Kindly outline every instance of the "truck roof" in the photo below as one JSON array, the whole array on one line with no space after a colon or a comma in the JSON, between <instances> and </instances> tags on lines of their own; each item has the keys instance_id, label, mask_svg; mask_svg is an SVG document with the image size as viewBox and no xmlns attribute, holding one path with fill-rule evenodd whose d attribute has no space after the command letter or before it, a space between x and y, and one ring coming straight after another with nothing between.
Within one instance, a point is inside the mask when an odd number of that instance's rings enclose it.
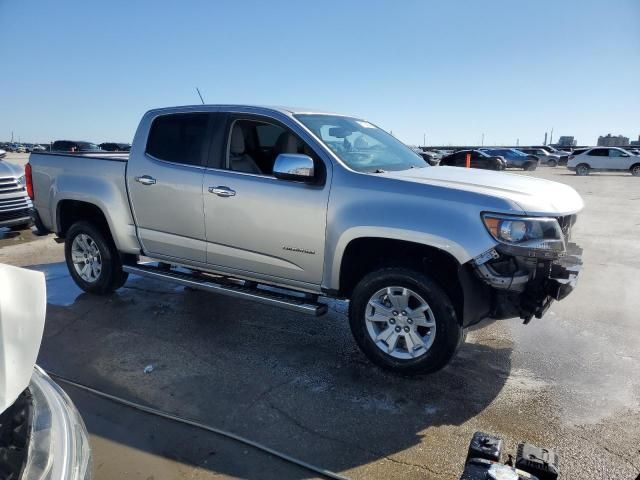
<instances>
[{"instance_id":1,"label":"truck roof","mask_svg":"<svg viewBox=\"0 0 640 480\"><path fill-rule=\"evenodd\" d=\"M190 105L166 107L149 110L147 113L175 113L183 111L207 111L232 109L235 110L239 109L264 113L271 112L278 112L290 116L296 114L320 114L340 116L349 116L343 114L331 112L310 108L279 106L258 105L244 104L197 104L195 105Z\"/></svg>"}]
</instances>

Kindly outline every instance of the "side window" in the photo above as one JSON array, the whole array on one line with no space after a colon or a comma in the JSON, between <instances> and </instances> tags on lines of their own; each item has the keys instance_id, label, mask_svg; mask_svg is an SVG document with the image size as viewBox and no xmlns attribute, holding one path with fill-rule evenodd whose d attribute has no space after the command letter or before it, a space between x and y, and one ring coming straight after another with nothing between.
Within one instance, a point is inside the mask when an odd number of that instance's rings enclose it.
<instances>
[{"instance_id":1,"label":"side window","mask_svg":"<svg viewBox=\"0 0 640 480\"><path fill-rule=\"evenodd\" d=\"M608 156L608 149L598 148L597 149L593 149L589 151L587 155L590 156Z\"/></svg>"},{"instance_id":2,"label":"side window","mask_svg":"<svg viewBox=\"0 0 640 480\"><path fill-rule=\"evenodd\" d=\"M622 151L615 149L609 149L608 156L611 157L621 157L623 153Z\"/></svg>"},{"instance_id":3,"label":"side window","mask_svg":"<svg viewBox=\"0 0 640 480\"><path fill-rule=\"evenodd\" d=\"M160 160L189 165L195 165L199 166L203 164L203 151L205 143L209 113L185 113L181 114L166 115L158 117L154 120L151 126L146 148L146 153Z\"/></svg>"},{"instance_id":4,"label":"side window","mask_svg":"<svg viewBox=\"0 0 640 480\"><path fill-rule=\"evenodd\" d=\"M263 175L272 175L276 157L282 153L297 153L310 155L317 163L319 160L309 147L302 142L296 135L287 128L277 124L256 120L238 119L233 122L229 134L227 153L227 169L235 171Z\"/></svg>"}]
</instances>

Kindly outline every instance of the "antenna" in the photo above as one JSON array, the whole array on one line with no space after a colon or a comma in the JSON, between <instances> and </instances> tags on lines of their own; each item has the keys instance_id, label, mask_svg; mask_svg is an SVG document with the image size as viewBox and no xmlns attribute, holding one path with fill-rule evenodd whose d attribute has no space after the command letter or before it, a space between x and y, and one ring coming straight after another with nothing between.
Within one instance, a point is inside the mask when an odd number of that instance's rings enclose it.
<instances>
[{"instance_id":1,"label":"antenna","mask_svg":"<svg viewBox=\"0 0 640 480\"><path fill-rule=\"evenodd\" d=\"M196 90L198 94L203 105L205 104L205 102L202 96L198 87L196 87Z\"/></svg>"}]
</instances>

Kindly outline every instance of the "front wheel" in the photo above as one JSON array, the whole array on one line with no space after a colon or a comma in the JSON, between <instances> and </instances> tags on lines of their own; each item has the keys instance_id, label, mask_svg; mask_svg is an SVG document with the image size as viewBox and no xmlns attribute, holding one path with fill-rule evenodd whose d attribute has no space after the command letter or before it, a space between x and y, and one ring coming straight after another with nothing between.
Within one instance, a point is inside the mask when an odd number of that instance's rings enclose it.
<instances>
[{"instance_id":1,"label":"front wheel","mask_svg":"<svg viewBox=\"0 0 640 480\"><path fill-rule=\"evenodd\" d=\"M547 166L552 167L556 167L558 164L556 160L550 160L547 162Z\"/></svg>"},{"instance_id":2,"label":"front wheel","mask_svg":"<svg viewBox=\"0 0 640 480\"><path fill-rule=\"evenodd\" d=\"M361 349L373 363L385 369L406 375L432 373L444 367L452 358L461 342L463 331L457 319L452 303L445 292L425 274L405 268L385 268L366 275L354 289L349 309L350 326L355 339Z\"/></svg>"},{"instance_id":3,"label":"front wheel","mask_svg":"<svg viewBox=\"0 0 640 480\"><path fill-rule=\"evenodd\" d=\"M128 277L128 273L123 272L121 258L111 238L107 236L100 230L90 223L81 221L72 225L66 235L65 242L65 257L69 272L77 285L86 292L97 294L106 294L114 291L124 285Z\"/></svg>"},{"instance_id":4,"label":"front wheel","mask_svg":"<svg viewBox=\"0 0 640 480\"><path fill-rule=\"evenodd\" d=\"M538 165L532 162L527 162L529 163L525 164L524 169L526 171L532 171L536 170L537 166Z\"/></svg>"}]
</instances>

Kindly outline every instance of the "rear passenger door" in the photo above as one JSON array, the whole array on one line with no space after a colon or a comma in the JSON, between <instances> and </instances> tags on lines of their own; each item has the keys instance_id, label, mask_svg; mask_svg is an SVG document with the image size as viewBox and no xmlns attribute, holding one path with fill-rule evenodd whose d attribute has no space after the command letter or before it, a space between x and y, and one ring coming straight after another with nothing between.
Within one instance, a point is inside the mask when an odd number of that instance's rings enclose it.
<instances>
[{"instance_id":1,"label":"rear passenger door","mask_svg":"<svg viewBox=\"0 0 640 480\"><path fill-rule=\"evenodd\" d=\"M127 169L127 184L138 236L146 255L170 260L206 263L206 249L202 189L202 184L209 143L209 133L216 118L215 113L199 112L188 112L160 115L152 119L145 148L137 148L131 153Z\"/></svg>"},{"instance_id":2,"label":"rear passenger door","mask_svg":"<svg viewBox=\"0 0 640 480\"><path fill-rule=\"evenodd\" d=\"M613 148L609 148L608 151L609 162L610 166L609 168L619 170L626 170L630 168L631 164L631 157L627 154L621 150Z\"/></svg>"},{"instance_id":3,"label":"rear passenger door","mask_svg":"<svg viewBox=\"0 0 640 480\"><path fill-rule=\"evenodd\" d=\"M594 169L606 169L611 168L609 162L609 149L605 148L594 148L587 152L586 157L587 157L589 166Z\"/></svg>"}]
</instances>

